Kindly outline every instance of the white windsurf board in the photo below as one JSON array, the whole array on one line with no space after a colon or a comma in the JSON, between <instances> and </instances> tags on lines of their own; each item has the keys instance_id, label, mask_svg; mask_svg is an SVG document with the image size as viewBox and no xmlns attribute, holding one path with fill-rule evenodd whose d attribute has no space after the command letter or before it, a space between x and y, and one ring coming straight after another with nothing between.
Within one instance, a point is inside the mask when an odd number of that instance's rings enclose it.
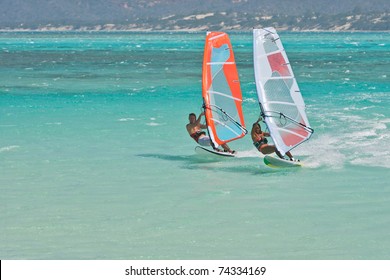
<instances>
[{"instance_id":1,"label":"white windsurf board","mask_svg":"<svg viewBox=\"0 0 390 280\"><path fill-rule=\"evenodd\" d=\"M235 157L235 154L232 154L228 152L220 152L213 150L208 149L200 146L196 146L195 148L195 152L198 154L206 156L214 156L231 157Z\"/></svg>"}]
</instances>

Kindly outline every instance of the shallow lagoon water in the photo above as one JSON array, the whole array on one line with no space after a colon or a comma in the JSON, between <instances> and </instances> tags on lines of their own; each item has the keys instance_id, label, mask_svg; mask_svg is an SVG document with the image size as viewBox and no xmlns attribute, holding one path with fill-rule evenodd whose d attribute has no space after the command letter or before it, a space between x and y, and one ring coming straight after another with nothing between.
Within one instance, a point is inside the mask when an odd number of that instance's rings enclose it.
<instances>
[{"instance_id":1,"label":"shallow lagoon water","mask_svg":"<svg viewBox=\"0 0 390 280\"><path fill-rule=\"evenodd\" d=\"M194 151L195 143L187 134L185 127L189 112L199 113L201 109L201 68L204 39L204 33L0 33L0 40L0 218L0 259L389 259L390 174L389 129L390 84L388 69L390 58L390 41L387 33L280 33L307 106L307 114L315 133L310 140L292 152L303 161L305 167L296 169L275 169L267 167L247 136L229 145L239 152L235 159L210 160L199 157ZM240 76L246 124L249 128L259 115L252 65L252 40L250 32L230 33Z\"/></svg>"}]
</instances>

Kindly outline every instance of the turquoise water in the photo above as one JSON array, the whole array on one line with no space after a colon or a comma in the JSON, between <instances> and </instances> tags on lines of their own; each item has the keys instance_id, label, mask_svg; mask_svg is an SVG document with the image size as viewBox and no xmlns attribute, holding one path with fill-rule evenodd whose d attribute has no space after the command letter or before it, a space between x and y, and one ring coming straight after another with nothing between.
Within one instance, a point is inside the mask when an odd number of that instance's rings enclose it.
<instances>
[{"instance_id":1,"label":"turquoise water","mask_svg":"<svg viewBox=\"0 0 390 280\"><path fill-rule=\"evenodd\" d=\"M308 116L315 133L311 139L292 152L305 163L301 169L274 169L267 167L247 136L229 145L239 152L237 159L205 160L194 153L195 143L187 134L185 127L190 112L200 113L201 107L201 66L205 33L0 33L0 259L390 259L390 150L390 77L390 37L388 33L291 33L281 32L281 36L306 103ZM250 32L230 34L240 76L244 99L243 106L247 127L259 116L252 66L252 40Z\"/></svg>"}]
</instances>

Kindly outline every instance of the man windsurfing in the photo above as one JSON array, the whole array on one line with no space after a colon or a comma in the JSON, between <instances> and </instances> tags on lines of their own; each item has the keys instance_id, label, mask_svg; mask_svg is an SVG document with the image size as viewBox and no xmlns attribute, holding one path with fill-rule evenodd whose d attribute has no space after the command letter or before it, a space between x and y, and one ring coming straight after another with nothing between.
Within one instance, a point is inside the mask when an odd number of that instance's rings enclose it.
<instances>
[{"instance_id":1,"label":"man windsurfing","mask_svg":"<svg viewBox=\"0 0 390 280\"><path fill-rule=\"evenodd\" d=\"M206 135L206 133L201 129L207 129L207 125L201 124L201 117L205 114L202 111L197 119L195 113L190 113L189 116L189 122L186 126L187 131L189 134L199 145L204 146L212 146L215 151L222 152L222 151L217 148L213 146L210 137ZM224 150L224 152L227 152L233 154L236 152L232 150L231 150L227 144L222 144L221 146Z\"/></svg>"}]
</instances>

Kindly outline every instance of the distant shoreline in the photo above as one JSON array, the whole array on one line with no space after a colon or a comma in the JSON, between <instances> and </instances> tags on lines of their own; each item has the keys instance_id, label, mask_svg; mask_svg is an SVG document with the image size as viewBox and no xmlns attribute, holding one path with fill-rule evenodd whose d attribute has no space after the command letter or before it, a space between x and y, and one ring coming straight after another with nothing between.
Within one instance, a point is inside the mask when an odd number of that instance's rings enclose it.
<instances>
[{"instance_id":1,"label":"distant shoreline","mask_svg":"<svg viewBox=\"0 0 390 280\"><path fill-rule=\"evenodd\" d=\"M174 29L176 30L169 29L155 30L148 28L144 29L140 28L130 29L104 29L82 28L73 29L61 27L57 28L27 29L0 29L0 33L14 32L18 33L35 32L54 32L52 33L59 32L70 33L74 32L87 33L100 33L98 32L107 33L126 32L130 33L134 32L155 33L162 33L166 32L173 33L196 33L205 32L208 30L202 28L184 29ZM366 33L385 33L390 32L390 30L346 30L337 28L335 29L304 29L300 30L298 29L278 28L274 28L278 31L297 32L307 33L311 32L316 33L314 32L343 33L341 32L350 33L355 33L359 32ZM214 31L233 32L245 32L253 30L247 28L243 29L223 28L225 29L216 30Z\"/></svg>"}]
</instances>

